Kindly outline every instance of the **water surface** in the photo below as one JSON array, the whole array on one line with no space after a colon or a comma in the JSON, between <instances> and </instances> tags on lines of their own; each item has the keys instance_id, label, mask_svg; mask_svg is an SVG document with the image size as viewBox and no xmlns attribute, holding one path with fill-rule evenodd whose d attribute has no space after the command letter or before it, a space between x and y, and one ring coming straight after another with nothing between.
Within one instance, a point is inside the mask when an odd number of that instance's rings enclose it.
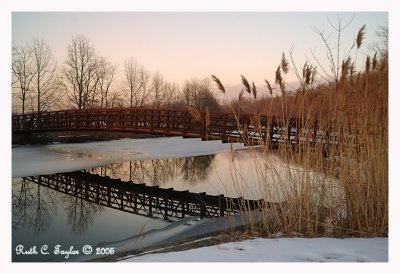
<instances>
[{"instance_id":1,"label":"water surface","mask_svg":"<svg viewBox=\"0 0 400 274\"><path fill-rule=\"evenodd\" d=\"M81 250L84 245L96 246L99 242L109 242L121 240L150 230L167 226L172 221L136 215L83 199L81 195L66 194L36 183L29 177L12 179L12 261L69 261L65 254L53 254L56 246L61 245L60 250ZM261 195L256 188L250 189L251 182L255 182L257 178L252 175L251 160L254 155L245 150L238 150L233 155L222 153L213 155L195 156L158 160L145 160L129 161L88 169L81 171L106 177L114 178L126 182L156 186L178 190L186 190L197 193L205 192L211 195L223 195L233 197L244 196L237 193L237 178L232 178L232 173L239 172L246 183L247 198L256 198ZM24 252L37 254L16 254L16 250L21 244L24 248ZM50 254L41 254L40 250L45 244ZM233 172L232 166L239 170ZM67 188L72 186L64 186L56 186Z\"/></svg>"}]
</instances>

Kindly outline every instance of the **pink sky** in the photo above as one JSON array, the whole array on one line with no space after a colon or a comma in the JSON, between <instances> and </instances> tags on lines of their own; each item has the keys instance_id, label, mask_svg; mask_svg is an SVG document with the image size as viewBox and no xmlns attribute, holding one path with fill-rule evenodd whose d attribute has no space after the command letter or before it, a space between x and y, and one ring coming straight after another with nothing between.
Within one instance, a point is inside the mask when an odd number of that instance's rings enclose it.
<instances>
[{"instance_id":1,"label":"pink sky","mask_svg":"<svg viewBox=\"0 0 400 274\"><path fill-rule=\"evenodd\" d=\"M342 34L343 42L343 52L348 48L362 25L367 24L366 40L358 56L367 54L372 43L379 41L375 34L378 27L387 23L389 13L383 12L327 13L316 12L312 13L292 12L102 12L13 12L12 17L12 45L23 45L34 37L42 38L49 44L59 64L64 61L67 46L74 34L82 34L88 37L99 54L106 57L118 66L121 75L124 60L131 56L152 73L159 72L169 81L181 84L187 79L208 77L212 74L217 75L225 85L240 84L240 75L244 75L258 86L263 86L266 78L273 82L275 69L279 63L283 50L288 55L289 48L294 45L295 61L299 66L303 65L307 57L311 58L310 50L315 49L320 59L325 60L325 51L320 37L311 28L316 26L330 35L333 43L336 35L329 22L336 23L339 14L344 24L354 16L352 23ZM295 80L294 75L289 73L287 81Z\"/></svg>"}]
</instances>

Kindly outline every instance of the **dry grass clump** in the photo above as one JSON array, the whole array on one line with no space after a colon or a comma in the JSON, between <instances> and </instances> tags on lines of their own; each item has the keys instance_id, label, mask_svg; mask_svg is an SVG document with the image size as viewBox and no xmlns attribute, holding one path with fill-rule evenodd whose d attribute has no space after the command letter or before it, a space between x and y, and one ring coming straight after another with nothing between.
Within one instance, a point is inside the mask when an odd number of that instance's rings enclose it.
<instances>
[{"instance_id":1,"label":"dry grass clump","mask_svg":"<svg viewBox=\"0 0 400 274\"><path fill-rule=\"evenodd\" d=\"M361 70L357 71L355 63L350 56L342 61L335 80L322 84L316 84L317 71L315 66L306 63L303 67L303 74L299 73L300 89L289 96L286 91L283 75L290 69L284 54L276 72L276 84L280 87L282 96L256 101L256 95L251 103L246 104L242 91L238 101L239 109L249 112L255 133L262 130L258 120L260 113L283 117L281 128L287 128L291 117L296 117L302 124L297 128L296 139L293 143L282 142L277 150L271 150L267 142L263 148L263 157L253 157L259 189L265 201L275 203L260 209L261 219L253 222L248 231L268 236L278 233L311 237L328 235L337 237L356 236L388 236L388 55L379 58L375 54L373 58L367 56ZM238 196L244 196L242 185L249 185L240 176L234 175L231 182L238 188ZM362 45L365 29L364 25L360 30L355 43L358 49ZM242 76L242 82L246 91L250 94L252 89L246 78ZM271 161L271 154L279 156L279 161ZM272 94L273 87L266 81L268 91ZM251 153L260 154L257 150L250 149ZM248 216L249 210L243 212L243 216ZM233 165L232 170L241 169ZM304 140L299 145L298 140ZM234 112L236 107L231 107Z\"/></svg>"}]
</instances>

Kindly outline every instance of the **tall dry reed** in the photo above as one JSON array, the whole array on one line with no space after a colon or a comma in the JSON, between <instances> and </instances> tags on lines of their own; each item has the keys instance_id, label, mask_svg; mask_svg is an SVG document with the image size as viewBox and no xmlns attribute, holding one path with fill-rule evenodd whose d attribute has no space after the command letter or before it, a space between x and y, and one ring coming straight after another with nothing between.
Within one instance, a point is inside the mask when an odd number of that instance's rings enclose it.
<instances>
[{"instance_id":1,"label":"tall dry reed","mask_svg":"<svg viewBox=\"0 0 400 274\"><path fill-rule=\"evenodd\" d=\"M388 56L378 59L375 54L373 60L368 56L362 69L357 72L350 56L343 61L336 81L318 85L314 84L317 68L305 63L301 85L294 96L285 96L285 87L282 72L287 73L287 63L284 55L282 63L278 66L276 83L280 86L283 96L270 99L269 109L270 113L284 118L282 128L286 129L289 125L290 117L297 117L302 123L297 128L296 139L292 144L283 141L277 150L272 150L266 141L262 149L264 157L254 157L254 168L259 186L258 190L270 206L260 209L261 219L253 222L247 231L260 233L267 236L276 233L280 233L310 237L330 235L338 237L355 236L388 236L388 69ZM232 160L232 184L238 189L238 196L245 196L243 186L250 184L235 172L240 169ZM256 111L249 113L255 130L260 130L258 115ZM250 84L242 75L242 81L246 91L250 93ZM357 50L362 42L363 27L357 39ZM271 154L279 155L279 162L271 161ZM226 91L218 78L219 89ZM269 92L272 94L272 86L266 81ZM250 148L251 153L259 153L258 149ZM249 209L242 213L248 217ZM239 98L239 110L243 99Z\"/></svg>"}]
</instances>

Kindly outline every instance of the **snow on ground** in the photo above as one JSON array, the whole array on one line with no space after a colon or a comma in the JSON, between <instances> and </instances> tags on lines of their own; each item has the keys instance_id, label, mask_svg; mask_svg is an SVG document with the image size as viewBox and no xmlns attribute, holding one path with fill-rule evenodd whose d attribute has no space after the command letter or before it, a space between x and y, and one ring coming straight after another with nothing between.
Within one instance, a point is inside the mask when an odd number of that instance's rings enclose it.
<instances>
[{"instance_id":1,"label":"snow on ground","mask_svg":"<svg viewBox=\"0 0 400 274\"><path fill-rule=\"evenodd\" d=\"M19 177L50 174L60 172L67 172L105 165L125 161L134 160L161 159L213 154L230 149L230 144L224 144L220 141L202 141L197 138L186 139L179 137L167 137L163 138L139 139L125 139L108 141L66 144L34 145L19 146L12 149L12 177ZM238 148L243 147L243 144L232 144L234 148Z\"/></svg>"},{"instance_id":2,"label":"snow on ground","mask_svg":"<svg viewBox=\"0 0 400 274\"><path fill-rule=\"evenodd\" d=\"M255 239L221 244L219 245L175 252L150 254L128 258L123 262L388 262L388 238L350 238L346 239L326 238L279 238L273 239L257 238Z\"/></svg>"},{"instance_id":3,"label":"snow on ground","mask_svg":"<svg viewBox=\"0 0 400 274\"><path fill-rule=\"evenodd\" d=\"M122 262L246 262L388 262L388 238L348 238L344 239L332 238L286 238L276 234L274 239L258 238L251 240L227 243L182 251L163 253L156 253L123 258ZM156 229L139 236L117 242L105 244L104 248L108 246L128 251L139 250L143 247L157 246L153 243L164 244L179 239L189 239L195 236L202 236L220 231L221 233L229 227L237 227L244 224L248 224L249 220L257 221L260 217L257 210L254 210L250 219L238 216L200 219L192 216L161 229Z\"/></svg>"}]
</instances>

